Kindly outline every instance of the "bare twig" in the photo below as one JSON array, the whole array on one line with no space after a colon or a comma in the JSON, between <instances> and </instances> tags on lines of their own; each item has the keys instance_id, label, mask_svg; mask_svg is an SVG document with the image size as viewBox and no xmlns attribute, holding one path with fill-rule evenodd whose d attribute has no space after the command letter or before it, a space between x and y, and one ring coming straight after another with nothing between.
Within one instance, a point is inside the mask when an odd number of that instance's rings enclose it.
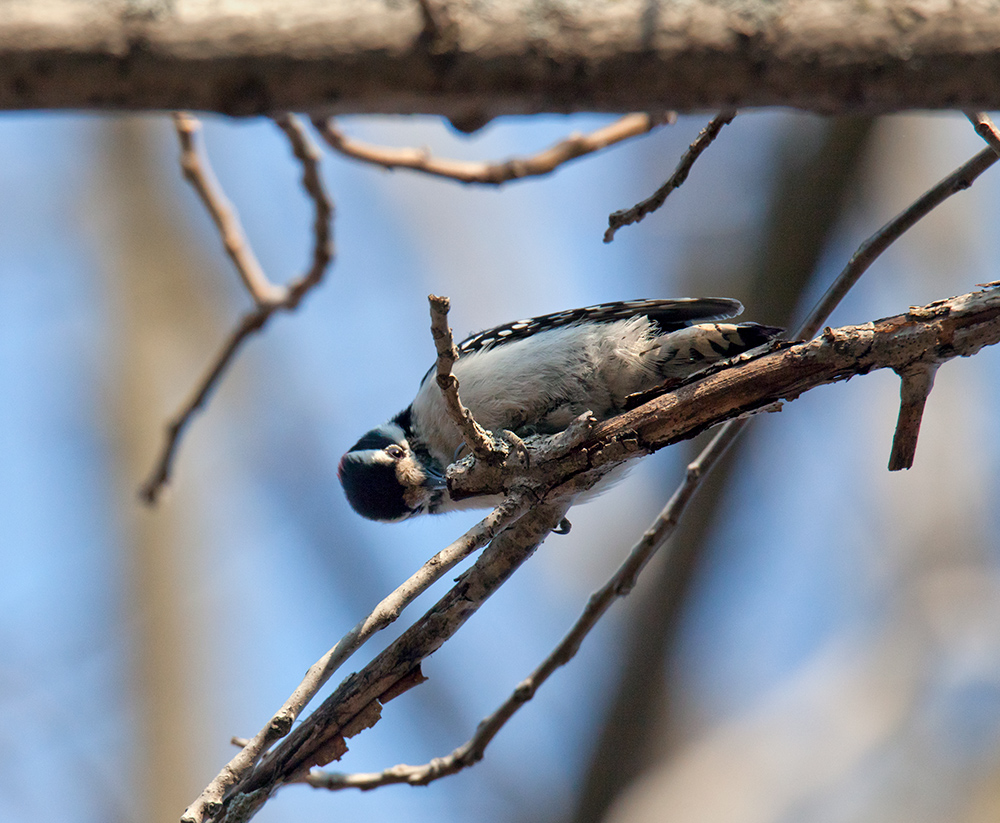
<instances>
[{"instance_id":1,"label":"bare twig","mask_svg":"<svg viewBox=\"0 0 1000 823\"><path fill-rule=\"evenodd\" d=\"M538 154L494 163L467 161L433 157L425 150L413 148L396 148L372 145L347 137L337 128L332 120L313 119L313 124L327 143L337 152L357 160L391 169L404 168L435 176L470 184L499 185L510 181L549 174L565 163L623 141L649 132L658 126L676 120L673 112L658 116L642 113L629 114L602 128L585 135L574 134Z\"/></svg>"},{"instance_id":2,"label":"bare twig","mask_svg":"<svg viewBox=\"0 0 1000 823\"><path fill-rule=\"evenodd\" d=\"M289 113L275 118L276 123L286 135L291 145L294 155L301 165L303 170L302 185L314 204L313 234L314 238L311 266L303 275L288 286L288 292L283 308L294 309L306 293L320 282L335 253L332 231L332 222L334 211L333 203L327 193L320 174L321 153L297 117Z\"/></svg>"},{"instance_id":3,"label":"bare twig","mask_svg":"<svg viewBox=\"0 0 1000 823\"><path fill-rule=\"evenodd\" d=\"M971 186L976 178L1000 159L1000 135L986 114L969 113L968 117L991 147L983 150L926 192L906 209L891 220L861 245L803 323L798 336L805 339L815 335L842 299L879 255L904 233L950 196ZM902 374L901 405L888 466L893 471L912 467L920 424L927 397L932 387L936 364L920 363L909 368L906 374Z\"/></svg>"},{"instance_id":4,"label":"bare twig","mask_svg":"<svg viewBox=\"0 0 1000 823\"><path fill-rule=\"evenodd\" d=\"M181 147L180 163L184 177L194 189L215 223L226 251L251 297L258 306L269 305L280 301L284 295L284 290L269 281L247 241L235 209L226 197L212 171L204 151L199 150L198 135L201 129L200 121L186 112L174 112L172 118Z\"/></svg>"},{"instance_id":5,"label":"bare twig","mask_svg":"<svg viewBox=\"0 0 1000 823\"><path fill-rule=\"evenodd\" d=\"M919 361L907 368L899 370L901 381L901 402L888 465L889 472L912 468L923 413L927 399L932 388L935 374L939 365L935 362Z\"/></svg>"},{"instance_id":6,"label":"bare twig","mask_svg":"<svg viewBox=\"0 0 1000 823\"><path fill-rule=\"evenodd\" d=\"M429 295L431 322L431 331L437 351L436 370L436 380L442 392L448 413L472 453L478 459L492 462L507 455L507 449L495 441L491 434L476 422L468 408L463 405L459 396L459 382L452 372L452 367L459 357L447 319L450 308L450 298Z\"/></svg>"},{"instance_id":7,"label":"bare twig","mask_svg":"<svg viewBox=\"0 0 1000 823\"><path fill-rule=\"evenodd\" d=\"M185 812L183 821L201 821L211 816L227 791L249 772L271 745L287 733L304 708L338 668L372 636L393 623L410 603L466 557L483 547L498 534L516 522L527 510L528 504L524 498L518 501L508 499L460 538L425 562L421 568L384 599L331 649L308 670L304 679L264 728L250 740L241 740L242 749L215 778Z\"/></svg>"},{"instance_id":8,"label":"bare twig","mask_svg":"<svg viewBox=\"0 0 1000 823\"><path fill-rule=\"evenodd\" d=\"M700 133L682 157L673 174L654 194L628 209L614 212L609 216L609 226L604 235L604 242L610 244L619 228L641 221L645 216L661 207L670 193L684 183L693 165L703 151L715 140L722 128L734 119L737 113L731 109L719 113Z\"/></svg>"},{"instance_id":9,"label":"bare twig","mask_svg":"<svg viewBox=\"0 0 1000 823\"><path fill-rule=\"evenodd\" d=\"M201 409L227 369L243 342L265 324L275 309L272 305L257 308L245 315L229 337L189 397L167 424L164 442L153 470L140 489L140 498L149 504L155 504L161 491L169 479L172 466L181 435L195 413Z\"/></svg>"},{"instance_id":10,"label":"bare twig","mask_svg":"<svg viewBox=\"0 0 1000 823\"><path fill-rule=\"evenodd\" d=\"M312 263L306 273L286 287L272 285L265 276L245 239L235 211L225 198L214 179L206 159L197 153L194 141L199 125L197 120L185 113L176 113L174 121L182 146L182 165L185 176L194 186L217 225L228 253L257 307L245 314L190 395L167 425L164 441L153 471L140 490L140 497L151 505L155 503L161 490L168 481L181 435L195 413L203 407L247 338L261 330L277 310L294 310L306 294L320 282L333 257L332 224L333 204L325 190L319 172L319 153L296 117L284 114L275 121L288 137L295 156L303 167L303 186L314 203L315 214Z\"/></svg>"},{"instance_id":11,"label":"bare twig","mask_svg":"<svg viewBox=\"0 0 1000 823\"><path fill-rule=\"evenodd\" d=\"M805 338L816 335L838 304L872 263L896 240L950 196L966 189L987 169L1000 159L993 149L988 148L983 150L927 191L911 205L887 223L861 245L803 323L799 331L799 336Z\"/></svg>"}]
</instances>

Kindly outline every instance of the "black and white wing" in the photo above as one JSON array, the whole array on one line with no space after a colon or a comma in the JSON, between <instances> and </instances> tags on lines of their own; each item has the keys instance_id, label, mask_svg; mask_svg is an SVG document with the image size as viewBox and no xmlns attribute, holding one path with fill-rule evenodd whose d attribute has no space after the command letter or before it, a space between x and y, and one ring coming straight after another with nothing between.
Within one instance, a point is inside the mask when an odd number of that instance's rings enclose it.
<instances>
[{"instance_id":1,"label":"black and white wing","mask_svg":"<svg viewBox=\"0 0 1000 823\"><path fill-rule=\"evenodd\" d=\"M679 298L674 299L649 299L606 303L514 321L482 331L469 337L457 345L459 355L488 350L504 343L527 338L537 333L584 322L593 323L609 323L637 316L646 316L658 326L662 335L695 324L736 317L744 310L740 301L727 298Z\"/></svg>"}]
</instances>

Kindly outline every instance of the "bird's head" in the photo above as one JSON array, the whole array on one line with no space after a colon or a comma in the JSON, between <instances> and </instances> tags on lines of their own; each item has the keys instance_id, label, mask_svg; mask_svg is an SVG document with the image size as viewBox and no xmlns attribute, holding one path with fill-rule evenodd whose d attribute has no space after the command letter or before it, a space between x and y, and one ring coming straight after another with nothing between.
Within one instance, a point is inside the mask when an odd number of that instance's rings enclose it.
<instances>
[{"instance_id":1,"label":"bird's head","mask_svg":"<svg viewBox=\"0 0 1000 823\"><path fill-rule=\"evenodd\" d=\"M413 450L404 430L394 422L389 422L368 432L340 459L338 475L348 500L354 510L364 517L381 522L397 522L428 511L440 498L445 488L442 470L426 452Z\"/></svg>"}]
</instances>

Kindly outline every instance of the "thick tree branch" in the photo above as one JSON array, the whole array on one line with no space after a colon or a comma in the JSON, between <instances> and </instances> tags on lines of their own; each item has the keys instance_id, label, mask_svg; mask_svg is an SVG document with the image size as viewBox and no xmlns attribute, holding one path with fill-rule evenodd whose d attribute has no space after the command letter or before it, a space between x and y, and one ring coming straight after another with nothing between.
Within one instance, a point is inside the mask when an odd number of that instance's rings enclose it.
<instances>
[{"instance_id":1,"label":"thick tree branch","mask_svg":"<svg viewBox=\"0 0 1000 823\"><path fill-rule=\"evenodd\" d=\"M725 362L705 370L678 388L596 426L580 448L559 459L547 459L534 439L526 441L531 455L529 469L519 460L517 465L492 466L466 458L451 466L447 474L452 498L502 493L515 476L518 483L529 482L540 488L575 493L592 487L602 476L621 463L691 437L719 423L765 409L782 400L792 400L811 388L888 367L904 374L923 363L936 364L955 357L972 355L984 346L1000 342L1000 287L939 301L878 322L826 331L814 340L799 344L775 343L763 354L743 354L735 367Z\"/></svg>"},{"instance_id":2,"label":"thick tree branch","mask_svg":"<svg viewBox=\"0 0 1000 823\"><path fill-rule=\"evenodd\" d=\"M1000 7L993 1L928 4L922 0L884 0L875 4L838 0L735 1L651 4L645 0L550 5L530 0L485 3L357 0L245 0L239 3L22 0L5 4L0 41L0 109L193 109L245 115L295 110L320 115L355 112L441 113L463 128L474 128L496 115L545 111L623 111L714 109L782 105L828 113L881 112L911 108L1000 109Z\"/></svg>"}]
</instances>

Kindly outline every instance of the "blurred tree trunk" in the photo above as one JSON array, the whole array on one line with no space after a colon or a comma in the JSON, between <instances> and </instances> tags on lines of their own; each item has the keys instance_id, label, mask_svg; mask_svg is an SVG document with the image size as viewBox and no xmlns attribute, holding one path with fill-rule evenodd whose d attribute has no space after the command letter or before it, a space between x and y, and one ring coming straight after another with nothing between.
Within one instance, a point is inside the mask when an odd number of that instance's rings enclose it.
<instances>
[{"instance_id":1,"label":"blurred tree trunk","mask_svg":"<svg viewBox=\"0 0 1000 823\"><path fill-rule=\"evenodd\" d=\"M880 113L904 109L1000 109L1000 16L991 2L928 3L924 0L825 0L821 3L804 0L663 3L629 0L612 3L552 3L533 0L476 3L435 0L389 3L378 0L246 0L214 4L187 0L25 0L4 3L4 25L0 30L0 108L199 109L246 115L292 110L316 113L440 113L468 130L497 115L546 111L698 110L755 106L788 106L826 113Z\"/></svg>"},{"instance_id":2,"label":"blurred tree trunk","mask_svg":"<svg viewBox=\"0 0 1000 823\"><path fill-rule=\"evenodd\" d=\"M103 151L96 152L95 203L104 232L106 287L116 320L114 354L122 360L111 372L120 378L106 393L108 432L123 517L120 527L128 555L123 559L132 591L127 592L135 712L140 724L134 738L135 819L153 823L174 823L210 772L207 710L202 704L207 654L198 607L207 597L199 570L204 564L205 548L199 530L199 502L204 496L204 482L198 476L198 446L189 442L181 469L185 479L175 493L181 500L166 499L154 510L139 501L138 485L151 466L166 418L216 342L224 322L215 316L216 299L205 291L204 263L191 254L192 239L177 219L178 211L164 192L168 185L163 153L156 151L156 130L169 130L168 121L132 119L107 121L102 130Z\"/></svg>"}]
</instances>

